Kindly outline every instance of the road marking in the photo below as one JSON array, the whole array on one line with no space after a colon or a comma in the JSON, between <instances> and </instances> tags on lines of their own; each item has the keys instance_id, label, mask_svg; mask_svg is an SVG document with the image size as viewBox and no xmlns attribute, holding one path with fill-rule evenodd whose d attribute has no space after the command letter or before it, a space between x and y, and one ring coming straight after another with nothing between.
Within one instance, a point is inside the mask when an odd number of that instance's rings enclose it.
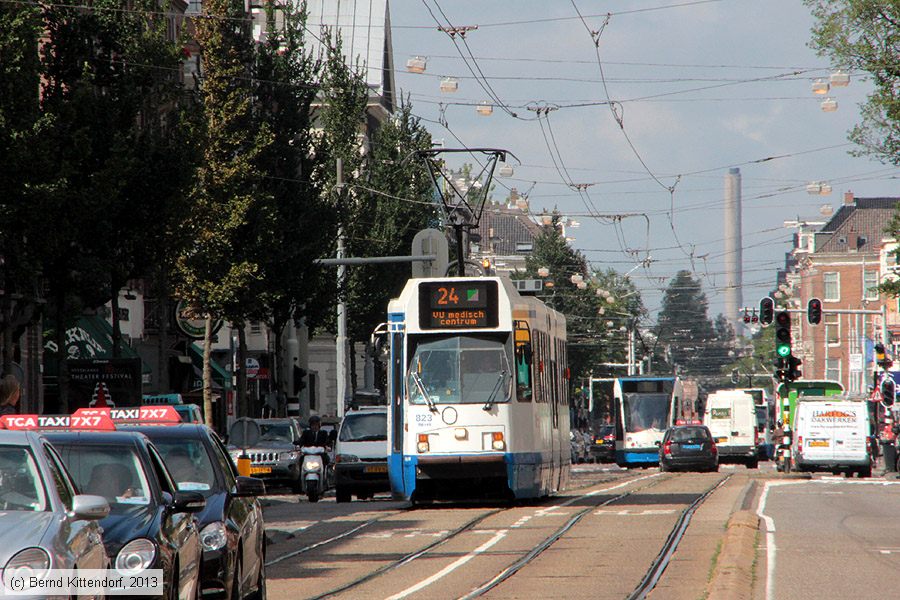
<instances>
[{"instance_id":1,"label":"road marking","mask_svg":"<svg viewBox=\"0 0 900 600\"><path fill-rule=\"evenodd\" d=\"M628 509L618 511L612 510L598 510L592 514L597 515L632 516L663 515L672 514L676 512L674 509L649 509L641 511L632 511Z\"/></svg>"},{"instance_id":2,"label":"road marking","mask_svg":"<svg viewBox=\"0 0 900 600\"><path fill-rule=\"evenodd\" d=\"M775 542L775 524L772 518L764 513L767 497L771 487L806 483L806 481L785 481L777 482L767 481L764 487L758 503L757 514L766 524L767 575L766 576L766 600L775 600L774 587L774 578L777 549Z\"/></svg>"},{"instance_id":3,"label":"road marking","mask_svg":"<svg viewBox=\"0 0 900 600\"><path fill-rule=\"evenodd\" d=\"M471 552L460 558L428 578L394 595L387 598L387 600L399 600L408 596L432 584L471 560L477 555L482 553L499 542L506 534L508 530L504 529L496 532L492 538Z\"/></svg>"}]
</instances>

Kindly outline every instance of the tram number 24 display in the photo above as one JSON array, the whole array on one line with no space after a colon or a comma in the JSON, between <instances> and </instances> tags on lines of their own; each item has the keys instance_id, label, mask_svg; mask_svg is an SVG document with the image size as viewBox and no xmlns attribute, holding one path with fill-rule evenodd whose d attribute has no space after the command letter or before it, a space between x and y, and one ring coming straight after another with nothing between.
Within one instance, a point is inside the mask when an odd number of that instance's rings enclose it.
<instances>
[{"instance_id":1,"label":"tram number 24 display","mask_svg":"<svg viewBox=\"0 0 900 600\"><path fill-rule=\"evenodd\" d=\"M497 284L493 281L442 281L440 282L423 282L420 286L420 328L427 329L483 328L497 326L498 321L497 298Z\"/></svg>"}]
</instances>

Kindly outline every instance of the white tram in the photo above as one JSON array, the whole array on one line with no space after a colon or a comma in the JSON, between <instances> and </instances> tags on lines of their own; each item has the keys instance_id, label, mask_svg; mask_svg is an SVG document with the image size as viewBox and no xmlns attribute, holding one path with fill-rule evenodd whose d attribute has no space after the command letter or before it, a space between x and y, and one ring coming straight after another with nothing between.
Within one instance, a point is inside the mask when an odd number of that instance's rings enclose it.
<instances>
[{"instance_id":1,"label":"white tram","mask_svg":"<svg viewBox=\"0 0 900 600\"><path fill-rule=\"evenodd\" d=\"M566 488L570 464L565 318L536 298L520 295L509 279L498 277L409 279L400 297L391 301L388 308L390 359L388 370L389 416L389 472L393 497L419 502L435 499L465 499L491 497L503 499L543 497Z\"/></svg>"},{"instance_id":2,"label":"white tram","mask_svg":"<svg viewBox=\"0 0 900 600\"><path fill-rule=\"evenodd\" d=\"M676 377L663 377L636 376L617 378L614 383L613 392L615 405L616 439L615 462L622 467L647 467L659 464L658 450L666 430L675 424L676 420L681 416L684 393L681 380Z\"/></svg>"}]
</instances>

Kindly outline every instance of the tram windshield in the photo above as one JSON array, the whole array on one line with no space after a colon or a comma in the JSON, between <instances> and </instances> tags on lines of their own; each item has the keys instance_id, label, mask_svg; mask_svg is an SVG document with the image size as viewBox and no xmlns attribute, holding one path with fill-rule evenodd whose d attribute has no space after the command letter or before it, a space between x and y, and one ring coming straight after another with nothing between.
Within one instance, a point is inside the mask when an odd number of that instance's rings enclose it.
<instances>
[{"instance_id":1,"label":"tram windshield","mask_svg":"<svg viewBox=\"0 0 900 600\"><path fill-rule=\"evenodd\" d=\"M662 393L624 393L622 402L625 430L629 433L635 433L651 429L663 431L668 428L668 424L670 413L670 405L671 395Z\"/></svg>"},{"instance_id":2,"label":"tram windshield","mask_svg":"<svg viewBox=\"0 0 900 600\"><path fill-rule=\"evenodd\" d=\"M500 339L474 336L452 336L421 339L415 346L407 374L407 388L411 402L416 404L447 403L451 404L470 403L482 403L486 404L508 402L510 395L511 369L509 361L507 344Z\"/></svg>"}]
</instances>

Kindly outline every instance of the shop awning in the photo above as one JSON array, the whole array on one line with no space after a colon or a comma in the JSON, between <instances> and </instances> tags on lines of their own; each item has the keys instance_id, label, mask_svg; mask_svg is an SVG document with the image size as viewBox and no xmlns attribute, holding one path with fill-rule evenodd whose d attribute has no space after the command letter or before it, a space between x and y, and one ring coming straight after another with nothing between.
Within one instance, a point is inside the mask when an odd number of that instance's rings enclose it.
<instances>
[{"instance_id":1,"label":"shop awning","mask_svg":"<svg viewBox=\"0 0 900 600\"><path fill-rule=\"evenodd\" d=\"M67 329L65 339L67 358L88 360L95 359L113 359L113 351L112 326L102 317L98 315L81 316L73 326ZM44 330L44 347L45 353L55 357L57 350L55 335L52 330ZM140 355L123 339L120 345L120 358L136 358L140 359ZM149 375L153 370L141 359L142 380L149 383ZM49 375L55 375L56 360L47 360L45 364L45 371Z\"/></svg>"},{"instance_id":2,"label":"shop awning","mask_svg":"<svg viewBox=\"0 0 900 600\"><path fill-rule=\"evenodd\" d=\"M213 381L219 385L223 389L228 390L232 389L231 375L223 368L212 359L210 363ZM191 343L188 347L190 357L194 367L199 370L202 378L203 355L203 351L202 347L195 343Z\"/></svg>"}]
</instances>

